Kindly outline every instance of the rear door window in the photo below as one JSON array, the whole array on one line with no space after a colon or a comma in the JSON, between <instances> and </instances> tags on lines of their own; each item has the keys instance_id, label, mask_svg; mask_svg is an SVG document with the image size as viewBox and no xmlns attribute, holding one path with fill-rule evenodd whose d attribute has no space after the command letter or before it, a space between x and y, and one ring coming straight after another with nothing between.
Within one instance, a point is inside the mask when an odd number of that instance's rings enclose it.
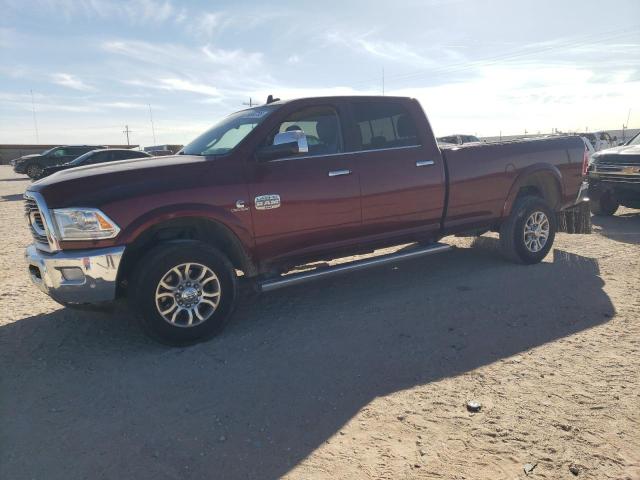
<instances>
[{"instance_id":1,"label":"rear door window","mask_svg":"<svg viewBox=\"0 0 640 480\"><path fill-rule=\"evenodd\" d=\"M89 159L84 163L86 164L93 164L102 163L108 161L110 157L111 153L112 152L108 152L104 151L105 152L98 152L94 154L91 155Z\"/></svg>"},{"instance_id":2,"label":"rear door window","mask_svg":"<svg viewBox=\"0 0 640 480\"><path fill-rule=\"evenodd\" d=\"M356 139L356 150L367 150L415 146L419 145L415 121L401 104L389 102L374 102L360 103L353 103L353 110L359 138Z\"/></svg>"}]
</instances>

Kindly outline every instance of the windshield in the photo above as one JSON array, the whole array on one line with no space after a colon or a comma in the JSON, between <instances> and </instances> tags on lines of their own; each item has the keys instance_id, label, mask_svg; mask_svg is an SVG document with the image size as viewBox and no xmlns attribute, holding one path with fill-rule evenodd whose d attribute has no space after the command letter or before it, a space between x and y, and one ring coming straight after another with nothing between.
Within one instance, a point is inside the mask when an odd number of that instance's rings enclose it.
<instances>
[{"instance_id":1,"label":"windshield","mask_svg":"<svg viewBox=\"0 0 640 480\"><path fill-rule=\"evenodd\" d=\"M61 147L53 147L53 148L46 150L40 154L44 156L49 154L53 152L55 150Z\"/></svg>"},{"instance_id":2,"label":"windshield","mask_svg":"<svg viewBox=\"0 0 640 480\"><path fill-rule=\"evenodd\" d=\"M256 108L240 111L232 114L227 117L184 147L180 153L190 155L219 155L228 153L232 150L258 125L277 107L273 106L262 106Z\"/></svg>"},{"instance_id":3,"label":"windshield","mask_svg":"<svg viewBox=\"0 0 640 480\"><path fill-rule=\"evenodd\" d=\"M628 145L640 145L640 133L637 134L637 135L630 140L627 144Z\"/></svg>"},{"instance_id":4,"label":"windshield","mask_svg":"<svg viewBox=\"0 0 640 480\"><path fill-rule=\"evenodd\" d=\"M92 156L93 152L94 151L90 151L78 157L68 164L77 165L84 163L86 159Z\"/></svg>"}]
</instances>

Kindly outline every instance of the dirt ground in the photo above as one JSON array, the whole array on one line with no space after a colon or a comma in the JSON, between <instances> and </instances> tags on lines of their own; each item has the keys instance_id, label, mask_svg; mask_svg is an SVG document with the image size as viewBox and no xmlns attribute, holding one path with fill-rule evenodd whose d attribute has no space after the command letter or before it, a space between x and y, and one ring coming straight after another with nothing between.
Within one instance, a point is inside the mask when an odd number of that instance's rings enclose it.
<instances>
[{"instance_id":1,"label":"dirt ground","mask_svg":"<svg viewBox=\"0 0 640 480\"><path fill-rule=\"evenodd\" d=\"M446 238L458 248L448 253L281 290L243 303L226 332L211 341L186 349L169 349L146 339L126 312L94 313L63 309L29 284L22 256L30 238L22 216L22 194L29 182L3 165L0 169L0 396L0 479L248 479L427 478L450 479L572 479L571 465L581 479L639 479L640 471L640 211L623 209L613 218L595 219L595 235L558 235L552 253L538 266L507 264L497 252L495 236L477 240ZM469 399L483 404L479 413L469 413L464 406Z\"/></svg>"}]
</instances>

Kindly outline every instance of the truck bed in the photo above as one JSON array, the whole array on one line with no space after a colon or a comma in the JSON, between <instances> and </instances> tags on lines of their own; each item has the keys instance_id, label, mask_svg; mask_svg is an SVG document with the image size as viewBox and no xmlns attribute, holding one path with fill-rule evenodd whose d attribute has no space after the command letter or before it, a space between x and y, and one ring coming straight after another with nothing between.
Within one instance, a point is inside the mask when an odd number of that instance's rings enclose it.
<instances>
[{"instance_id":1,"label":"truck bed","mask_svg":"<svg viewBox=\"0 0 640 480\"><path fill-rule=\"evenodd\" d=\"M559 210L568 206L573 202L582 180L581 166L584 158L584 145L580 137L559 137L488 143L479 143L441 148L445 163L448 177L447 206L443 221L444 231L455 231L464 224L465 229L483 225L493 221L498 221L510 212L510 204L515 198L510 198L522 185L524 177L528 177L532 189L542 189L547 184L556 182L558 193L555 207ZM542 168L540 173L532 179L528 172ZM545 182L536 183L535 178L546 176Z\"/></svg>"}]
</instances>

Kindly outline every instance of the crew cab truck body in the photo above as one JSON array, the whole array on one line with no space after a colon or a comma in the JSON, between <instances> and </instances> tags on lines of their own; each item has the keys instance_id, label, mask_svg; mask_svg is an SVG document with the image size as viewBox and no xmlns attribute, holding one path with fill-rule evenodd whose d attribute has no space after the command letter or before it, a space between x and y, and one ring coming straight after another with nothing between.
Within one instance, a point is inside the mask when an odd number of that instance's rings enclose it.
<instances>
[{"instance_id":1,"label":"crew cab truck body","mask_svg":"<svg viewBox=\"0 0 640 480\"><path fill-rule=\"evenodd\" d=\"M313 260L334 258L373 250L380 247L417 242L417 248L379 262L441 251L448 247L437 241L448 234L500 231L502 246L509 257L523 263L539 263L553 245L557 213L577 204L587 189L583 178L586 156L581 138L565 137L439 149L425 114L416 100L396 97L328 97L276 102L232 114L188 145L177 156L110 163L61 171L31 185L26 193L26 213L36 242L27 249L26 257L34 284L63 304L105 302L126 295L138 311L144 329L162 342L182 344L206 338L221 330L238 299L238 274L265 290L332 272L281 276L291 268ZM376 264L376 260L340 267L336 271Z\"/></svg>"}]
</instances>

